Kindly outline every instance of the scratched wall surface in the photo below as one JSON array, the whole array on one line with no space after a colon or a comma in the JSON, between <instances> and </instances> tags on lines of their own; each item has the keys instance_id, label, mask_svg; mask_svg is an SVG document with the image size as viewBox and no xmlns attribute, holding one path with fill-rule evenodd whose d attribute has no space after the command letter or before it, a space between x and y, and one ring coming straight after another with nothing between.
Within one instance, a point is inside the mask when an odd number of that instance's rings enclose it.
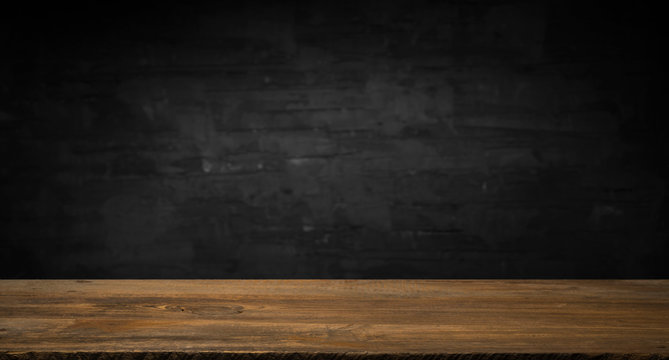
<instances>
[{"instance_id":1,"label":"scratched wall surface","mask_svg":"<svg viewBox=\"0 0 669 360\"><path fill-rule=\"evenodd\" d=\"M662 43L656 34L657 8L630 2L618 5L578 1L460 0L454 1L349 1L322 2L292 1L196 2L135 7L108 4L27 6L2 15L0 74L0 129L2 193L0 277L314 277L318 278L513 277L669 277L665 259L669 254L669 213L666 190L669 163L666 120L660 110L667 98L658 53Z\"/></svg>"}]
</instances>

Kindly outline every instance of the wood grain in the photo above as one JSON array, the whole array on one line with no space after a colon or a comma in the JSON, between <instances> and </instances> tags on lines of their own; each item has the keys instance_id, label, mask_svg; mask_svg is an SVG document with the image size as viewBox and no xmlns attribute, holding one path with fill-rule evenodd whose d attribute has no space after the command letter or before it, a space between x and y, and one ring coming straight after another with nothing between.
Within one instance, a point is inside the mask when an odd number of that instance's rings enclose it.
<instances>
[{"instance_id":1,"label":"wood grain","mask_svg":"<svg viewBox=\"0 0 669 360\"><path fill-rule=\"evenodd\" d=\"M615 359L632 358L669 359L669 280L510 280L131 280L0 280L0 359L77 357L81 359L100 358L134 358L183 358L268 359L327 359L373 357L412 359L453 358L463 359L522 358L582 358Z\"/></svg>"}]
</instances>

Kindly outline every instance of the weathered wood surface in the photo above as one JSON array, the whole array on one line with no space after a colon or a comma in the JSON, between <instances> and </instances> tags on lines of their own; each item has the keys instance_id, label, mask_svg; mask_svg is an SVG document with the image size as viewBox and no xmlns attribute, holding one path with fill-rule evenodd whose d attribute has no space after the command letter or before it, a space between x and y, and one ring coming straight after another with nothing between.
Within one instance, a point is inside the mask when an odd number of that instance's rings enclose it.
<instances>
[{"instance_id":1,"label":"weathered wood surface","mask_svg":"<svg viewBox=\"0 0 669 360\"><path fill-rule=\"evenodd\" d=\"M168 358L178 352L191 358L215 354L232 358L253 359L262 354L278 359L336 358L338 354L353 357L398 354L419 359L438 355L473 359L477 356L530 356L546 354L545 358L557 358L570 354L616 358L626 354L635 354L632 358L669 358L669 280L563 280L557 281L525 280L199 280L0 280L0 358L42 357L79 352L78 358L104 357L102 353L131 353Z\"/></svg>"}]
</instances>

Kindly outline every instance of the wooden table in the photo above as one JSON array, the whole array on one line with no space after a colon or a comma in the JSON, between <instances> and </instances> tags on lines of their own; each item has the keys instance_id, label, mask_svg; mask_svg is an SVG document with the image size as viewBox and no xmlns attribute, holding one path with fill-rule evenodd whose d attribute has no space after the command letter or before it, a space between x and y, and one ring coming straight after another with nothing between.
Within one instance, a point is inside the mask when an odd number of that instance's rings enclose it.
<instances>
[{"instance_id":1,"label":"wooden table","mask_svg":"<svg viewBox=\"0 0 669 360\"><path fill-rule=\"evenodd\" d=\"M433 359L590 359L669 359L669 280L622 281L618 280L511 281L455 280L0 280L0 359L48 358L197 359Z\"/></svg>"}]
</instances>

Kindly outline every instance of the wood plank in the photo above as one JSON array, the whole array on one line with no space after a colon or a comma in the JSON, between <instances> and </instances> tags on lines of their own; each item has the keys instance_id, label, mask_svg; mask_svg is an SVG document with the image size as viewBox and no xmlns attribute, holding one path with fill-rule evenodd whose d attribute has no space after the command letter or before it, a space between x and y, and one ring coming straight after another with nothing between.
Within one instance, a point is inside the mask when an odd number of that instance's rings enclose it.
<instances>
[{"instance_id":1,"label":"wood plank","mask_svg":"<svg viewBox=\"0 0 669 360\"><path fill-rule=\"evenodd\" d=\"M405 358L434 354L512 354L525 356L544 354L544 359L573 353L594 356L634 354L634 358L669 358L669 280L318 280L0 280L0 359L23 358L37 354L105 353L162 354L170 353L246 355L271 354L273 358L309 356L315 354L343 354L347 356L405 354Z\"/></svg>"}]
</instances>

